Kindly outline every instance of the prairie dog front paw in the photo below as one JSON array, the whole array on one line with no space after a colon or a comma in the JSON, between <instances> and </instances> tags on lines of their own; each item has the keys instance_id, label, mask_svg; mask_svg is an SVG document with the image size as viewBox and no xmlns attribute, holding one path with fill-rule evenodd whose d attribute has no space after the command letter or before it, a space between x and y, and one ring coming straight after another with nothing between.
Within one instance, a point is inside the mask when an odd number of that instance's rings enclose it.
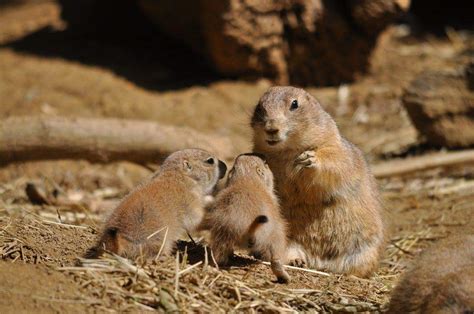
<instances>
[{"instance_id":1,"label":"prairie dog front paw","mask_svg":"<svg viewBox=\"0 0 474 314\"><path fill-rule=\"evenodd\" d=\"M298 156L295 160L295 166L298 170L298 171L304 168L315 168L317 165L317 160L315 151L311 150L307 150L309 151L305 151Z\"/></svg>"},{"instance_id":2,"label":"prairie dog front paw","mask_svg":"<svg viewBox=\"0 0 474 314\"><path fill-rule=\"evenodd\" d=\"M204 207L206 208L213 204L215 200L215 198L214 197L210 195L206 195L205 197L204 195Z\"/></svg>"}]
</instances>

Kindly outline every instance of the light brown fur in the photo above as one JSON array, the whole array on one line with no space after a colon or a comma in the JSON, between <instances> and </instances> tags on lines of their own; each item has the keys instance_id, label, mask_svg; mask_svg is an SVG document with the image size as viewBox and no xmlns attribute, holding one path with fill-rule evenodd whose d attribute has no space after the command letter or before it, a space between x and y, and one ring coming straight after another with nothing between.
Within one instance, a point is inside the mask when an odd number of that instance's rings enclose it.
<instances>
[{"instance_id":1,"label":"light brown fur","mask_svg":"<svg viewBox=\"0 0 474 314\"><path fill-rule=\"evenodd\" d=\"M241 155L236 158L234 166L230 172L226 187L217 196L215 202L208 212L203 222L202 229L209 229L211 233L211 248L218 264L227 264L229 258L233 253L234 248L250 249L264 259L270 261L274 273L280 282L288 282L290 278L282 266L286 261L286 225L281 215L277 199L273 191L273 176L269 168L260 157L249 155Z\"/></svg>"},{"instance_id":2,"label":"light brown fur","mask_svg":"<svg viewBox=\"0 0 474 314\"><path fill-rule=\"evenodd\" d=\"M384 224L383 211L375 181L360 150L341 136L334 121L313 97L303 90L292 87L272 87L264 94L255 109L251 124L254 131L254 152L264 154L275 177L276 190L280 198L284 216L289 223L290 259L297 262L303 262L314 268L340 273L346 273L364 277L370 275L377 267L380 255L384 247L386 228ZM292 102L297 100L297 108L292 109Z\"/></svg>"},{"instance_id":3,"label":"light brown fur","mask_svg":"<svg viewBox=\"0 0 474 314\"><path fill-rule=\"evenodd\" d=\"M420 257L415 260L411 268L402 277L393 292L388 313L474 313L474 235L459 235L447 238L423 252Z\"/></svg>"},{"instance_id":4,"label":"light brown fur","mask_svg":"<svg viewBox=\"0 0 474 314\"><path fill-rule=\"evenodd\" d=\"M162 255L170 254L177 240L185 231L192 232L202 220L207 200L219 179L223 177L226 171L226 166L213 155L203 150L195 149L185 149L172 154L166 159L158 172L148 181L139 186L127 195L113 212L105 224L103 233L96 247L92 248L88 253L89 257L96 257L102 253L103 249L128 257L133 258L142 254L146 257L154 257L163 245Z\"/></svg>"}]
</instances>

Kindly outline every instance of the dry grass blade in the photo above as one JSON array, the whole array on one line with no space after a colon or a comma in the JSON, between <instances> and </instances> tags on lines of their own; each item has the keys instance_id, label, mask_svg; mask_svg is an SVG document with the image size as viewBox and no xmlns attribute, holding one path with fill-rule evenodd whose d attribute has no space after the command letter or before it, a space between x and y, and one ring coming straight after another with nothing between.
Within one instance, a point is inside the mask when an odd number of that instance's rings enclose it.
<instances>
[{"instance_id":1,"label":"dry grass blade","mask_svg":"<svg viewBox=\"0 0 474 314\"><path fill-rule=\"evenodd\" d=\"M175 271L175 285L174 283L175 291L174 289L175 298L177 297L179 285L179 252L176 252L176 256Z\"/></svg>"},{"instance_id":2,"label":"dry grass blade","mask_svg":"<svg viewBox=\"0 0 474 314\"><path fill-rule=\"evenodd\" d=\"M159 233L167 228L167 226L166 226L162 228L161 228L158 230L154 232L147 237L147 240L151 239L153 237Z\"/></svg>"},{"instance_id":3,"label":"dry grass blade","mask_svg":"<svg viewBox=\"0 0 474 314\"><path fill-rule=\"evenodd\" d=\"M289 265L284 265L282 266L288 269L301 271L309 273L311 273L323 276L331 276L331 274L324 272L311 269L303 268L298 267ZM270 262L261 261L262 264L269 266L271 265Z\"/></svg>"},{"instance_id":4,"label":"dry grass blade","mask_svg":"<svg viewBox=\"0 0 474 314\"><path fill-rule=\"evenodd\" d=\"M165 244L167 239L168 231L168 226L166 226L165 229L165 234L163 238L162 243L160 247L159 252L157 254L155 258L155 261L158 260L161 255Z\"/></svg>"},{"instance_id":5,"label":"dry grass blade","mask_svg":"<svg viewBox=\"0 0 474 314\"><path fill-rule=\"evenodd\" d=\"M204 262L200 261L197 263L192 265L185 269L178 272L178 275L181 276L185 274L203 263Z\"/></svg>"}]
</instances>

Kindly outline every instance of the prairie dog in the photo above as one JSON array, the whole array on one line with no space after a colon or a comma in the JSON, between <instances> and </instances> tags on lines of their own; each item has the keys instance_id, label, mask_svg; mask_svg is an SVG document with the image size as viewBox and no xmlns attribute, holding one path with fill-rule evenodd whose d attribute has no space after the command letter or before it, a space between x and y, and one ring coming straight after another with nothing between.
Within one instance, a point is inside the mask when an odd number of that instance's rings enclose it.
<instances>
[{"instance_id":1,"label":"prairie dog","mask_svg":"<svg viewBox=\"0 0 474 314\"><path fill-rule=\"evenodd\" d=\"M377 186L360 150L341 136L334 121L328 113L324 111L316 99L302 89L291 87L271 87L260 99L255 109L251 122L253 130L254 152L264 155L275 177L276 191L281 200L282 212L289 225L289 259L297 264L304 263L310 267L338 273L345 273L363 277L370 275L377 267L380 254L384 247L386 230Z\"/></svg>"},{"instance_id":2,"label":"prairie dog","mask_svg":"<svg viewBox=\"0 0 474 314\"><path fill-rule=\"evenodd\" d=\"M88 257L96 257L101 254L104 248L117 254L132 258L142 254L146 257L153 257L161 250L164 255L171 253L176 241L184 231L191 232L198 226L204 215L204 208L208 199L219 179L223 178L227 169L224 163L208 152L198 149L185 149L174 153L167 157L160 169L150 180L142 184L128 194L113 212L107 221L102 235L96 247L90 250Z\"/></svg>"},{"instance_id":3,"label":"prairie dog","mask_svg":"<svg viewBox=\"0 0 474 314\"><path fill-rule=\"evenodd\" d=\"M474 313L474 235L457 235L443 240L423 252L414 262L411 268L401 278L392 295L388 313Z\"/></svg>"},{"instance_id":4,"label":"prairie dog","mask_svg":"<svg viewBox=\"0 0 474 314\"><path fill-rule=\"evenodd\" d=\"M272 270L277 277L279 282L288 282L290 278L282 266L286 261L286 225L280 213L277 199L273 191L273 176L268 166L259 156L245 154L237 157L233 167L228 176L226 187L217 195L214 204L209 208L200 229L209 229L211 234L211 248L218 264L227 264L229 258L233 253L234 248L250 249L264 259L270 261Z\"/></svg>"}]
</instances>

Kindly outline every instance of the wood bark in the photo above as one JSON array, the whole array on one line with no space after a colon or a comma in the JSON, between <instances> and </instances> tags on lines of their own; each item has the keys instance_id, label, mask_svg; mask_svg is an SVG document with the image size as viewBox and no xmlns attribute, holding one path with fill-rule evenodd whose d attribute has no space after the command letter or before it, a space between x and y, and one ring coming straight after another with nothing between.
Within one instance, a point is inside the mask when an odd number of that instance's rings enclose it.
<instances>
[{"instance_id":1,"label":"wood bark","mask_svg":"<svg viewBox=\"0 0 474 314\"><path fill-rule=\"evenodd\" d=\"M408 9L409 0L344 0L336 1L314 0L283 0L269 1L247 0L196 0L192 1L176 0L138 0L142 10L168 35L186 44L203 55L216 70L222 74L232 76L266 77L279 84L306 85L336 85L353 80L358 74L367 72L370 64L369 59L380 32ZM180 19L169 19L176 11L180 14Z\"/></svg>"},{"instance_id":2,"label":"wood bark","mask_svg":"<svg viewBox=\"0 0 474 314\"><path fill-rule=\"evenodd\" d=\"M121 160L125 160L142 163L158 162L174 151L186 148L199 148L207 150L215 154L220 158L226 160L234 157L234 150L230 139L216 135L205 134L189 128L163 125L155 122L134 120L51 117L27 117L12 117L0 122L0 164L23 161L47 159L83 159L95 162L105 162Z\"/></svg>"}]
</instances>

